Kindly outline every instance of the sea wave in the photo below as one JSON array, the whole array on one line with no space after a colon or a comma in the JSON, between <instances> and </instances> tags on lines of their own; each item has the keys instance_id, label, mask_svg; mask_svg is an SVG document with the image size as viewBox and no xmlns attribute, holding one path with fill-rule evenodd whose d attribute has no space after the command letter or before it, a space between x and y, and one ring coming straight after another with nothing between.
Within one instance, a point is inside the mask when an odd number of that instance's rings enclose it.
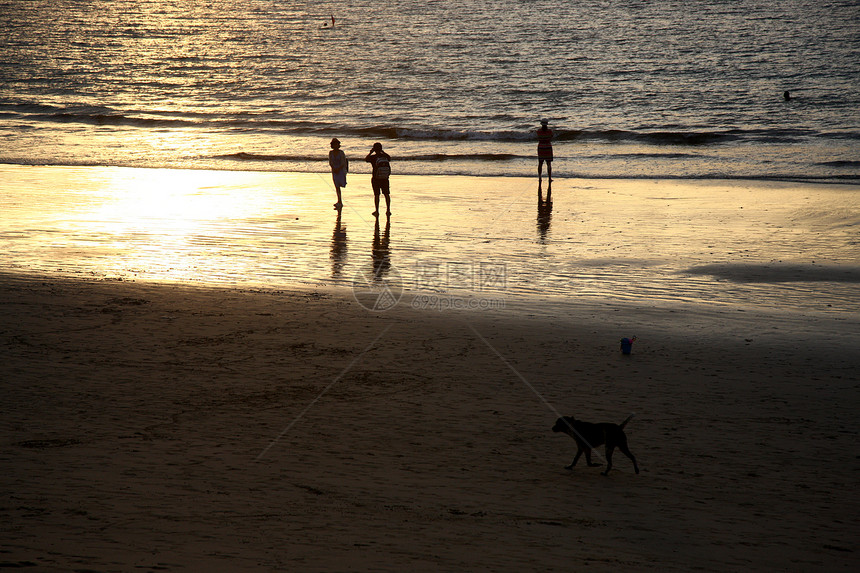
<instances>
[{"instance_id":1,"label":"sea wave","mask_svg":"<svg viewBox=\"0 0 860 573\"><path fill-rule=\"evenodd\" d=\"M860 161L856 160L835 160L837 161L832 161L820 162L816 164L819 165L828 167L845 168L851 168L860 167Z\"/></svg>"},{"instance_id":2,"label":"sea wave","mask_svg":"<svg viewBox=\"0 0 860 573\"><path fill-rule=\"evenodd\" d=\"M316 162L322 163L328 161L327 157L321 154L313 155L295 155L273 154L264 154L244 152L237 152L237 153L214 155L210 159L223 160L248 161L251 162L267 162L271 161L282 162L307 162L311 163Z\"/></svg>"},{"instance_id":3,"label":"sea wave","mask_svg":"<svg viewBox=\"0 0 860 573\"><path fill-rule=\"evenodd\" d=\"M382 140L460 142L529 142L535 140L534 129L461 129L432 126L393 126L381 125L361 126L314 121L308 118L297 118L278 110L252 113L215 111L127 110L96 106L70 106L64 107L28 102L0 102L0 118L35 124L51 123L146 128L191 128L218 131L306 136L332 136ZM582 142L633 143L679 147L705 147L739 141L750 143L792 143L807 139L839 139L860 140L860 133L849 131L838 133L824 133L809 129L740 129L706 130L680 127L662 130L659 126L645 129L572 129L559 126L554 131L554 141L558 144Z\"/></svg>"},{"instance_id":4,"label":"sea wave","mask_svg":"<svg viewBox=\"0 0 860 573\"><path fill-rule=\"evenodd\" d=\"M0 164L32 166L87 167L112 167L231 171L328 173L327 156L261 154L241 152L207 157L180 157L157 160L146 158L135 159L131 158L51 158L0 157ZM620 170L581 167L575 171L564 173L554 173L554 179L637 180L696 180L777 181L826 184L860 185L860 174L817 174L781 172L735 174L727 172L690 172L680 173L647 171L637 172L627 168ZM415 156L398 157L396 175L412 176L433 175L480 177L531 177L532 169L521 169L519 165L498 159L486 159L487 165L475 169L475 162L483 161L481 157L455 160L451 157ZM429 171L423 161L448 162L443 168Z\"/></svg>"},{"instance_id":5,"label":"sea wave","mask_svg":"<svg viewBox=\"0 0 860 573\"><path fill-rule=\"evenodd\" d=\"M432 154L406 154L397 156L397 162L415 162L476 161L511 161L521 159L532 159L531 155L481 153L467 154L456 154L434 153ZM314 155L266 154L243 152L225 154L212 156L211 159L263 162L267 161L311 163L316 162L327 162L327 157L319 154Z\"/></svg>"},{"instance_id":6,"label":"sea wave","mask_svg":"<svg viewBox=\"0 0 860 573\"><path fill-rule=\"evenodd\" d=\"M825 135L813 130L783 129L737 129L710 131L702 131L694 129L659 130L581 129L556 128L554 132L554 142L565 142L590 141L616 143L632 142L666 146L686 146L695 147L726 143L739 140L763 143L792 143L804 138L813 138ZM519 142L535 140L534 130L464 130L437 128L393 127L378 126L365 128L320 128L320 131L375 139L445 141L482 141ZM849 133L841 136L851 138Z\"/></svg>"},{"instance_id":7,"label":"sea wave","mask_svg":"<svg viewBox=\"0 0 860 573\"><path fill-rule=\"evenodd\" d=\"M507 153L445 153L432 153L398 154L396 158L398 163L409 162L495 162L534 161L535 155L530 153L519 154ZM327 162L327 156L319 154L270 154L250 152L234 152L236 153L214 155L205 159L263 162L269 161L280 162ZM697 154L674 152L654 152L652 153L617 153L597 155L588 154L575 156L580 160L595 159L599 160L614 159L677 159L700 158ZM846 163L850 166L854 162L832 162L841 164Z\"/></svg>"},{"instance_id":8,"label":"sea wave","mask_svg":"<svg viewBox=\"0 0 860 573\"><path fill-rule=\"evenodd\" d=\"M160 118L149 118L129 116L118 114L85 114L63 113L56 113L42 116L34 115L29 119L43 119L54 122L61 123L82 123L103 126L124 126L147 127L176 127L193 126L193 123L185 120Z\"/></svg>"}]
</instances>

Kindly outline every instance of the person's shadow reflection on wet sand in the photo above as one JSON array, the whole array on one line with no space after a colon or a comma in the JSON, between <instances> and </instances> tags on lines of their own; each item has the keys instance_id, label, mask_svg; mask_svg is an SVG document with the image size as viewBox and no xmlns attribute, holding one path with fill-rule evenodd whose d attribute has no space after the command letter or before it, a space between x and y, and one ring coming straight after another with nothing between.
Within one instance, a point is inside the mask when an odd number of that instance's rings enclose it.
<instances>
[{"instance_id":1,"label":"person's shadow reflection on wet sand","mask_svg":"<svg viewBox=\"0 0 860 573\"><path fill-rule=\"evenodd\" d=\"M345 225L342 225L341 209L337 209L337 215L330 248L330 256L332 264L332 270L331 274L333 279L340 277L342 271L346 263L347 253L347 230Z\"/></svg>"},{"instance_id":2,"label":"person's shadow reflection on wet sand","mask_svg":"<svg viewBox=\"0 0 860 573\"><path fill-rule=\"evenodd\" d=\"M379 218L376 218L372 247L373 277L374 282L382 281L387 273L391 266L389 245L390 239L390 219L387 218L383 234L380 237L380 229Z\"/></svg>"},{"instance_id":3,"label":"person's shadow reflection on wet sand","mask_svg":"<svg viewBox=\"0 0 860 573\"><path fill-rule=\"evenodd\" d=\"M552 200L551 189L548 190L545 202L539 185L538 196L537 221L537 228L541 242L545 242L550 228L552 213Z\"/></svg>"}]
</instances>

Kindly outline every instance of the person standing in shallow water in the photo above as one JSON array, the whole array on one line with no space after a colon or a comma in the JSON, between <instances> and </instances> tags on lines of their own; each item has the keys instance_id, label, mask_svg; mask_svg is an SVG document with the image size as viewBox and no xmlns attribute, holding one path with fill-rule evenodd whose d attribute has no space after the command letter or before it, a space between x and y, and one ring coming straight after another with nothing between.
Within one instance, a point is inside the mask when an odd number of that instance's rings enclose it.
<instances>
[{"instance_id":1,"label":"person standing in shallow water","mask_svg":"<svg viewBox=\"0 0 860 573\"><path fill-rule=\"evenodd\" d=\"M547 169L548 179L551 184L552 180L552 171L551 166L553 158L552 140L553 132L548 127L548 120L542 120L540 129L537 130L538 144L538 149L537 149L539 165L538 169L539 175L539 181L541 181L544 161L547 165Z\"/></svg>"},{"instance_id":2,"label":"person standing in shallow water","mask_svg":"<svg viewBox=\"0 0 860 573\"><path fill-rule=\"evenodd\" d=\"M373 213L374 216L378 216L379 208L379 199L380 193L385 196L386 206L386 215L391 216L390 206L389 177L391 171L390 166L390 156L382 150L382 143L376 142L369 153L364 160L372 164L372 172L371 183L374 194L375 211Z\"/></svg>"},{"instance_id":3,"label":"person standing in shallow water","mask_svg":"<svg viewBox=\"0 0 860 573\"><path fill-rule=\"evenodd\" d=\"M346 178L348 167L348 160L343 152L340 148L340 142L337 138L333 138L330 144L332 149L329 153L329 162L332 172L333 184L334 184L337 197L337 201L334 205L335 208L341 208L343 204L342 201L341 188L347 186Z\"/></svg>"}]
</instances>

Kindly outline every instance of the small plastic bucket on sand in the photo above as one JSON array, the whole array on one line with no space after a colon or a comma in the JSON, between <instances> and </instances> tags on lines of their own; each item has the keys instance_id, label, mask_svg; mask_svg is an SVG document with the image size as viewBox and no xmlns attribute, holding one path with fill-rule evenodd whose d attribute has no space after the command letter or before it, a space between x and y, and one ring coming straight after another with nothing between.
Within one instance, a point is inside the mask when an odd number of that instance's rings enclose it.
<instances>
[{"instance_id":1,"label":"small plastic bucket on sand","mask_svg":"<svg viewBox=\"0 0 860 573\"><path fill-rule=\"evenodd\" d=\"M632 351L632 343L636 340L636 336L629 338L622 338L620 342L621 342L621 346L620 346L622 354L626 355L630 355Z\"/></svg>"}]
</instances>

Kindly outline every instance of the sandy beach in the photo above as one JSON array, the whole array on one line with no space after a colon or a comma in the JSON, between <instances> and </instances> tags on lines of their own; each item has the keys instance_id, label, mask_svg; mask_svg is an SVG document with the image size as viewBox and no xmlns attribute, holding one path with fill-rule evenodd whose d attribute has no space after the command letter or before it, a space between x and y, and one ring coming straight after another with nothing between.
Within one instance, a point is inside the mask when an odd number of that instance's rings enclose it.
<instances>
[{"instance_id":1,"label":"sandy beach","mask_svg":"<svg viewBox=\"0 0 860 573\"><path fill-rule=\"evenodd\" d=\"M857 317L802 317L743 313L733 309L682 313L645 307L583 305L557 319L491 311L419 311L405 305L371 314L346 292L307 289L256 291L98 280L32 279L3 274L0 295L2 362L2 566L37 571L526 571L576 569L599 571L852 571L858 567L857 421L858 389ZM642 472L617 452L609 477L581 462L573 471L565 470L576 450L572 439L549 431L558 413L596 422L618 422L636 412L626 431ZM638 337L630 357L620 354L617 340L634 329Z\"/></svg>"},{"instance_id":2,"label":"sandy beach","mask_svg":"<svg viewBox=\"0 0 860 573\"><path fill-rule=\"evenodd\" d=\"M353 177L342 214L331 210L326 179L317 174L5 166L0 263L0 382L2 386L2 524L0 565L38 571L535 571L575 569L602 571L849 571L858 567L857 423L860 352L855 187L744 181L556 180L552 208L538 202L533 179L396 176L393 217L373 224L368 181ZM566 471L576 451L573 439L550 431L558 415L617 424L633 413L626 432L642 473L617 452L609 476L583 463ZM619 340L637 336L629 357L619 352Z\"/></svg>"},{"instance_id":3,"label":"sandy beach","mask_svg":"<svg viewBox=\"0 0 860 573\"><path fill-rule=\"evenodd\" d=\"M0 568L52 573L208 572L800 572L860 572L860 417L860 33L860 2L695 2L507 2L369 2L4 1L0 14L0 527ZM636 463L616 450L611 471L603 446L568 470L578 450L571 436L551 431L561 415L592 423L622 423ZM375 206L367 153L380 145L391 158L390 205ZM350 165L335 190L328 154L336 138Z\"/></svg>"}]
</instances>

